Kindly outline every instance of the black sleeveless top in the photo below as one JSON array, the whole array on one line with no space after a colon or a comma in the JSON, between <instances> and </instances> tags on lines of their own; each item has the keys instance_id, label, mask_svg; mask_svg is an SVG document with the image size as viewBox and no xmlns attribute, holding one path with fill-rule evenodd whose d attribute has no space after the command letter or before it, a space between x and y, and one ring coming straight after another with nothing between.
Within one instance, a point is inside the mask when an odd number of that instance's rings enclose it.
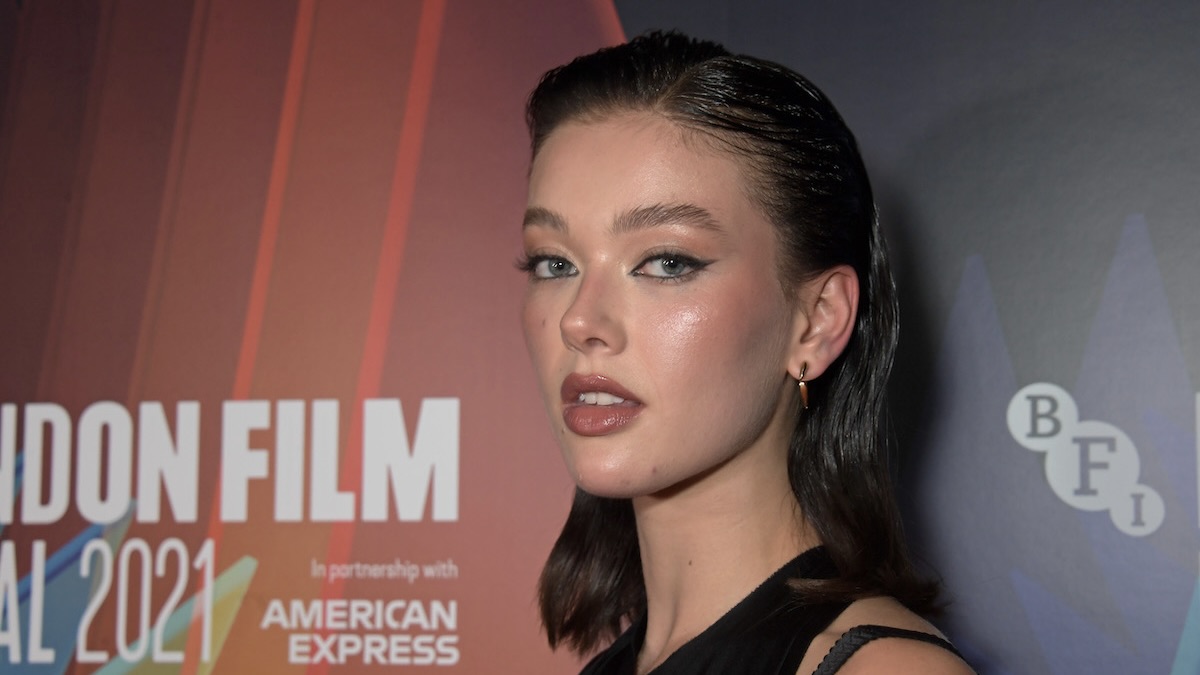
<instances>
[{"instance_id":1,"label":"black sleeveless top","mask_svg":"<svg viewBox=\"0 0 1200 675\"><path fill-rule=\"evenodd\" d=\"M848 603L805 604L799 601L786 582L795 578L830 578L837 572L825 550L819 547L805 552L777 571L716 622L674 652L647 675L795 675L811 642L847 607ZM635 675L646 626L644 618L631 626L607 649L596 656L581 670L581 675ZM821 675L834 672L859 648L871 640L883 637L904 637L932 642L953 651L953 646L934 636L878 626L863 626L850 630L838 642L816 672Z\"/></svg>"}]
</instances>

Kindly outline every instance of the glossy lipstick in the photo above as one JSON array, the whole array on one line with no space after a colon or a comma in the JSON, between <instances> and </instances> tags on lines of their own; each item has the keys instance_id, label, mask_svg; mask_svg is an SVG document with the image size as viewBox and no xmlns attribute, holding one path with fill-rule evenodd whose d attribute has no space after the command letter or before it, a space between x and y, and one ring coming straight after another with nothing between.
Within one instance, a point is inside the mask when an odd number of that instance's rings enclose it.
<instances>
[{"instance_id":1,"label":"glossy lipstick","mask_svg":"<svg viewBox=\"0 0 1200 675\"><path fill-rule=\"evenodd\" d=\"M580 436L601 436L615 432L633 420L640 413L644 406L634 395L615 381L601 375L583 375L573 373L564 379L561 388L563 406L563 420L569 430Z\"/></svg>"}]
</instances>

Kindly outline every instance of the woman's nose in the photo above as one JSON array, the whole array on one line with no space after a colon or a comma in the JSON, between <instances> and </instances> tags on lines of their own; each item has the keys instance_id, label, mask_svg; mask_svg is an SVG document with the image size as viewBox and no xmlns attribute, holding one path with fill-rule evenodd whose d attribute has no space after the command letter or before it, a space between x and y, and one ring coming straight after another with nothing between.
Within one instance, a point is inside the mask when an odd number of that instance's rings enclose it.
<instances>
[{"instance_id":1,"label":"woman's nose","mask_svg":"<svg viewBox=\"0 0 1200 675\"><path fill-rule=\"evenodd\" d=\"M599 350L619 352L625 345L622 305L619 295L619 281L609 279L597 273L582 273L577 284L575 295L560 321L560 329L564 343L571 349L582 353Z\"/></svg>"}]
</instances>

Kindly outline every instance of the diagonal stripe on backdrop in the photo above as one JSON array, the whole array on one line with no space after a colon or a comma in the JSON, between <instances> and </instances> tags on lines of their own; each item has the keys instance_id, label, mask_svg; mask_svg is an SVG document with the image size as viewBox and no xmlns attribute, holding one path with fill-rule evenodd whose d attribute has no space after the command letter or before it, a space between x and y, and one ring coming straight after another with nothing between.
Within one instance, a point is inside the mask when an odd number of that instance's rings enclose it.
<instances>
[{"instance_id":1,"label":"diagonal stripe on backdrop","mask_svg":"<svg viewBox=\"0 0 1200 675\"><path fill-rule=\"evenodd\" d=\"M363 355L359 371L354 418L351 424L348 447L356 448L362 445L362 401L378 394L392 312L403 259L404 246L410 220L423 140L432 91L445 10L444 0L427 0L423 3L419 21L413 64L396 156L396 162L374 287ZM332 529L326 561L333 563L343 563L348 559L353 541L355 522L337 523ZM342 489L357 493L361 477L361 454L350 452L344 456L340 470ZM322 595L324 599L340 597L345 580L326 581ZM318 663L308 668L309 675L322 675L329 669L326 663Z\"/></svg>"},{"instance_id":2,"label":"diagonal stripe on backdrop","mask_svg":"<svg viewBox=\"0 0 1200 675\"><path fill-rule=\"evenodd\" d=\"M258 351L269 283L281 218L283 199L287 184L296 128L311 42L316 0L302 0L297 10L287 74L258 245L232 394L234 401L249 398L255 363ZM220 517L220 483L214 486L208 536L213 540L218 560L223 527ZM193 675L197 672L200 636L199 631L189 630L184 664L180 671L181 675Z\"/></svg>"},{"instance_id":3,"label":"diagonal stripe on backdrop","mask_svg":"<svg viewBox=\"0 0 1200 675\"><path fill-rule=\"evenodd\" d=\"M172 135L153 253L140 322L140 326L128 388L127 403L132 408L141 397L148 355L162 297L165 272L178 204L182 170L188 149L188 142L209 8L209 0L197 0L193 8L185 60L181 79L175 124Z\"/></svg>"}]
</instances>

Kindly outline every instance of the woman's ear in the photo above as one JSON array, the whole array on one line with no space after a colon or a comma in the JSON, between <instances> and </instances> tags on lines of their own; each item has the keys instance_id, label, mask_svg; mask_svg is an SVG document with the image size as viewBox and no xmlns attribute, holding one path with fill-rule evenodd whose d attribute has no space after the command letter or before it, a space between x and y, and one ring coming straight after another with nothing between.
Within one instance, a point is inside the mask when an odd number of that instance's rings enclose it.
<instances>
[{"instance_id":1,"label":"woman's ear","mask_svg":"<svg viewBox=\"0 0 1200 675\"><path fill-rule=\"evenodd\" d=\"M857 273L848 265L839 265L825 271L801 285L798 290L794 333L788 358L788 371L794 379L799 379L803 371L804 380L811 380L820 376L844 350L854 330L860 289Z\"/></svg>"}]
</instances>

